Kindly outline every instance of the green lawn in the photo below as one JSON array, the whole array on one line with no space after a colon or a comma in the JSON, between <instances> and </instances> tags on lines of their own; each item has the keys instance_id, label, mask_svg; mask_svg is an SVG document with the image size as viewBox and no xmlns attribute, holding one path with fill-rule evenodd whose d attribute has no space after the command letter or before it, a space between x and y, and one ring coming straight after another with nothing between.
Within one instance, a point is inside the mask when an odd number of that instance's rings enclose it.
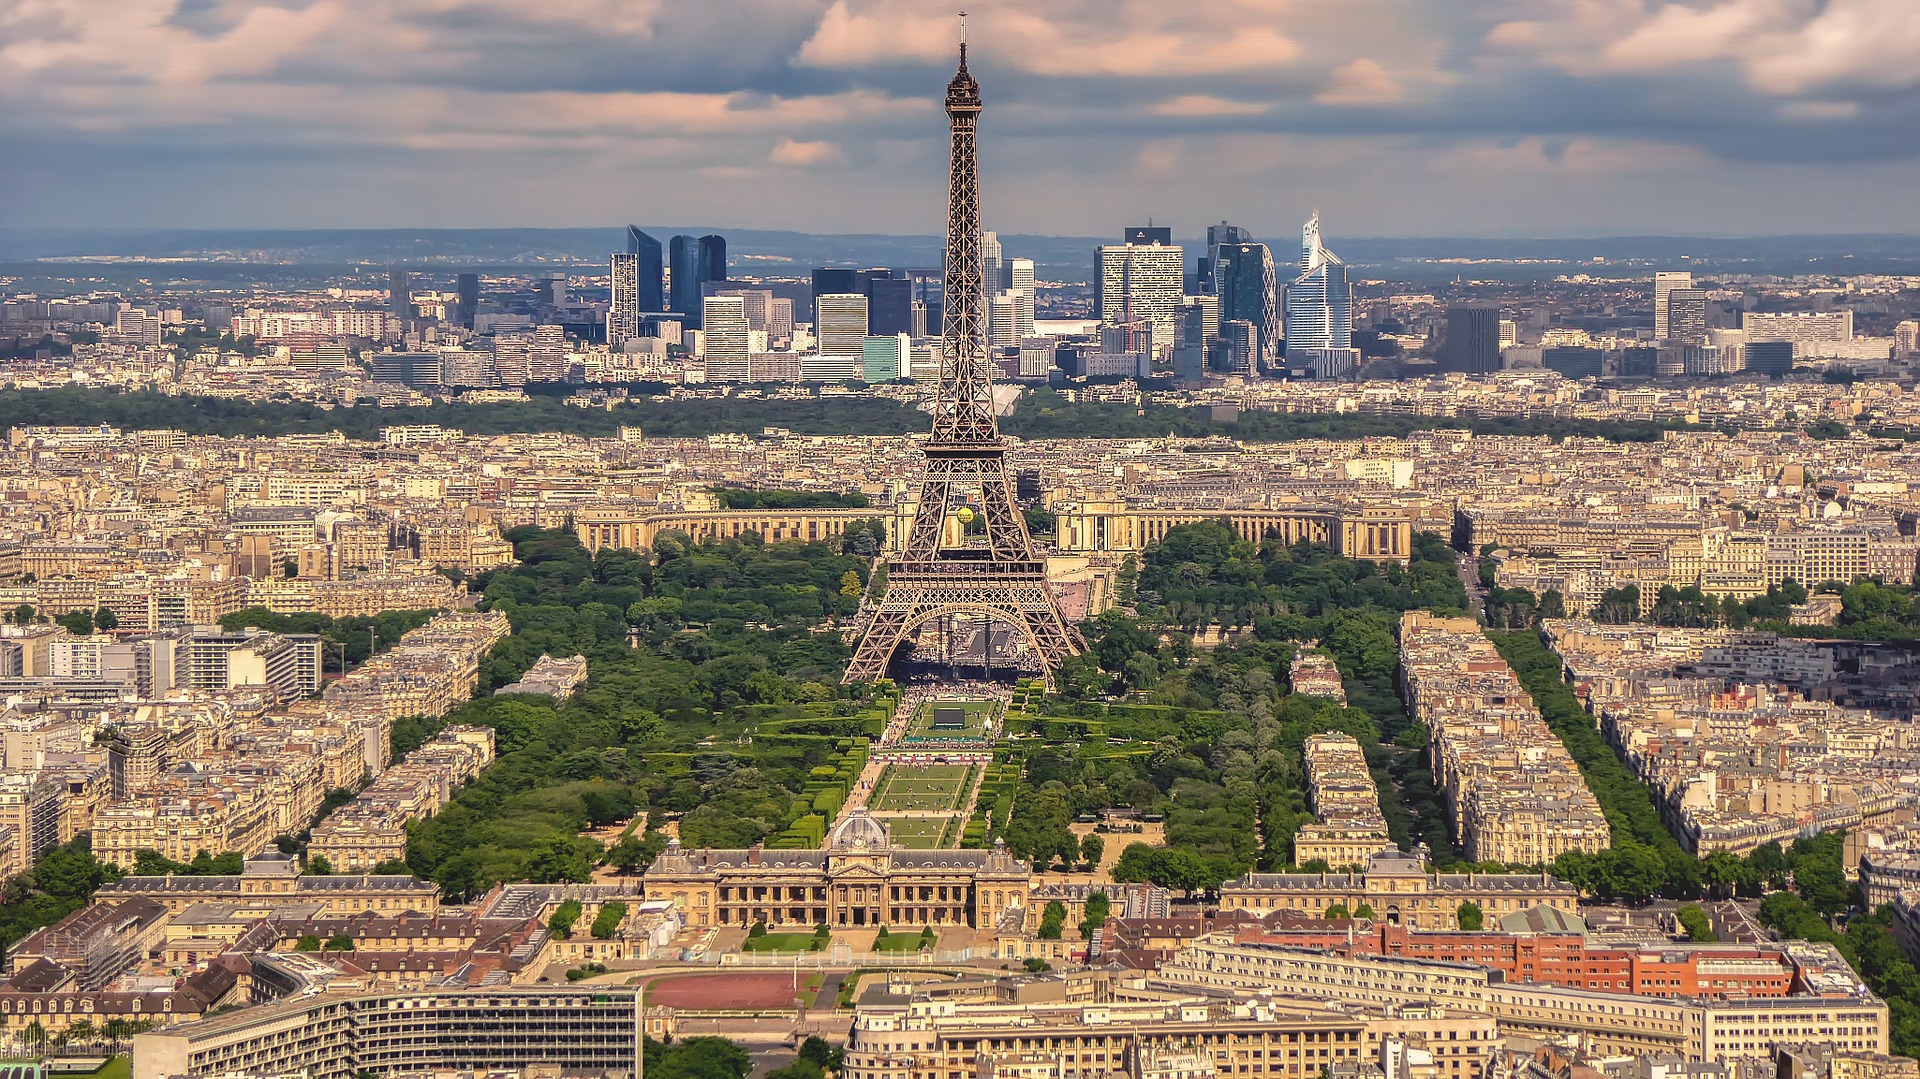
<instances>
[{"instance_id":1,"label":"green lawn","mask_svg":"<svg viewBox=\"0 0 1920 1079\"><path fill-rule=\"evenodd\" d=\"M118 1055L110 1058L99 1070L91 1072L48 1072L49 1076L55 1079L132 1079L132 1061L130 1056ZM82 1052L74 1055L89 1055Z\"/></svg>"},{"instance_id":2,"label":"green lawn","mask_svg":"<svg viewBox=\"0 0 1920 1079\"><path fill-rule=\"evenodd\" d=\"M883 773L869 807L876 813L908 811L957 811L970 785L975 766L964 764L940 764L920 766L892 764Z\"/></svg>"},{"instance_id":3,"label":"green lawn","mask_svg":"<svg viewBox=\"0 0 1920 1079\"><path fill-rule=\"evenodd\" d=\"M913 953L920 950L923 940L918 930L901 930L883 938L877 938L873 948L877 952ZM932 940L923 942L937 948L937 936Z\"/></svg>"},{"instance_id":4,"label":"green lawn","mask_svg":"<svg viewBox=\"0 0 1920 1079\"><path fill-rule=\"evenodd\" d=\"M770 932L760 937L751 937L745 941L742 950L749 952L802 952L813 950L813 944L819 939L824 946L825 938L816 938L812 932L788 932L776 933Z\"/></svg>"},{"instance_id":5,"label":"green lawn","mask_svg":"<svg viewBox=\"0 0 1920 1079\"><path fill-rule=\"evenodd\" d=\"M940 849L943 845L943 840L954 819L950 817L937 818L887 819L886 823L893 843L901 848L923 850Z\"/></svg>"}]
</instances>

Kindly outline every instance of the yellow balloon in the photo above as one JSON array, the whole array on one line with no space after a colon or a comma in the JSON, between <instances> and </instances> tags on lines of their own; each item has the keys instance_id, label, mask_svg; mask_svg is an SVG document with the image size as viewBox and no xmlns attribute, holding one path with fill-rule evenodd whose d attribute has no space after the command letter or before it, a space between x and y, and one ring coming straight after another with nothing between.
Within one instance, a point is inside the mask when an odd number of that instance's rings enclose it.
<instances>
[{"instance_id":1,"label":"yellow balloon","mask_svg":"<svg viewBox=\"0 0 1920 1079\"><path fill-rule=\"evenodd\" d=\"M976 515L970 507L963 506L957 511L956 516L963 524L971 523Z\"/></svg>"}]
</instances>

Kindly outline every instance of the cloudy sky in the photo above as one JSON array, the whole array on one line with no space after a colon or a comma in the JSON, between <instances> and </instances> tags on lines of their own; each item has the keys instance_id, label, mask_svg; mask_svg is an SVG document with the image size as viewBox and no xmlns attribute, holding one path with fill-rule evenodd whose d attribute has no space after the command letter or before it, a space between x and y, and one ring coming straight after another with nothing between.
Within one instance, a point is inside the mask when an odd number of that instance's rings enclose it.
<instances>
[{"instance_id":1,"label":"cloudy sky","mask_svg":"<svg viewBox=\"0 0 1920 1079\"><path fill-rule=\"evenodd\" d=\"M986 100L982 160L987 225L1009 232L1104 234L1149 216L1186 236L1223 217L1280 236L1317 205L1331 235L1770 234L1831 231L1920 232L1920 0L411 0L0 0L0 226L575 226L637 221L846 232L934 233L942 226L945 138L936 99L951 68L957 7L969 5L975 64Z\"/></svg>"}]
</instances>

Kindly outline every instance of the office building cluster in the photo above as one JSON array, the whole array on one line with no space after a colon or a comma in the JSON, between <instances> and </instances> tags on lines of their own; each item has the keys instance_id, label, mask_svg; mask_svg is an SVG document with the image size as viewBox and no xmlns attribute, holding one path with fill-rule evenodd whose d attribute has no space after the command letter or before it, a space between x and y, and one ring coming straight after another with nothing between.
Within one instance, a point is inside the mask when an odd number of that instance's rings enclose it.
<instances>
[{"instance_id":1,"label":"office building cluster","mask_svg":"<svg viewBox=\"0 0 1920 1079\"><path fill-rule=\"evenodd\" d=\"M1545 866L1569 850L1596 854L1612 845L1609 824L1561 740L1549 730L1525 688L1472 618L1440 618L1415 610L1403 616L1400 631L1403 687L1410 717L1430 730L1429 754L1436 784L1449 803L1452 828L1469 860Z\"/></svg>"}]
</instances>

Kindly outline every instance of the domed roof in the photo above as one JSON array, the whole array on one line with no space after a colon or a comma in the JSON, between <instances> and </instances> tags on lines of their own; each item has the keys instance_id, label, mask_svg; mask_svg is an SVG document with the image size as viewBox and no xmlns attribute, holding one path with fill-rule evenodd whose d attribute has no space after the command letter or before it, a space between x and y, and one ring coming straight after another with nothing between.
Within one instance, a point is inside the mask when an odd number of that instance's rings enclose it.
<instances>
[{"instance_id":1,"label":"domed roof","mask_svg":"<svg viewBox=\"0 0 1920 1079\"><path fill-rule=\"evenodd\" d=\"M826 846L832 851L887 850L891 848L890 838L886 825L863 808L851 811L829 834Z\"/></svg>"}]
</instances>

